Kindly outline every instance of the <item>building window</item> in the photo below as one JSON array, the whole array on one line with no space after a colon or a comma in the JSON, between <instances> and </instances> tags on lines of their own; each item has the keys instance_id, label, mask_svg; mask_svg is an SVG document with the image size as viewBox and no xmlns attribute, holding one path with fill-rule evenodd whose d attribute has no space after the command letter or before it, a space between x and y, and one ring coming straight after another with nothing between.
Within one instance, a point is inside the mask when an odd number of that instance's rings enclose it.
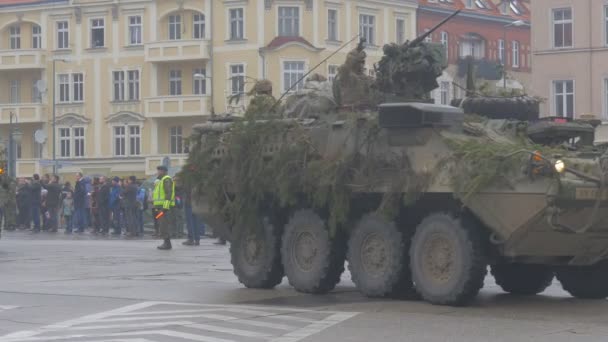
<instances>
[{"instance_id":1,"label":"building window","mask_svg":"<svg viewBox=\"0 0 608 342\"><path fill-rule=\"evenodd\" d=\"M485 58L485 41L480 37L476 35L468 35L461 40L459 45L460 47L460 57L463 58L471 56L477 59Z\"/></svg>"},{"instance_id":2,"label":"building window","mask_svg":"<svg viewBox=\"0 0 608 342\"><path fill-rule=\"evenodd\" d=\"M395 23L396 27L396 43L399 44L403 44L405 41L405 20L401 18L397 19Z\"/></svg>"},{"instance_id":3,"label":"building window","mask_svg":"<svg viewBox=\"0 0 608 342\"><path fill-rule=\"evenodd\" d=\"M114 97L114 101L123 101L125 100L124 93L124 85L125 81L124 72L122 71L114 71L113 74Z\"/></svg>"},{"instance_id":4,"label":"building window","mask_svg":"<svg viewBox=\"0 0 608 342\"><path fill-rule=\"evenodd\" d=\"M101 48L105 46L105 34L104 19L91 19L91 48Z\"/></svg>"},{"instance_id":5,"label":"building window","mask_svg":"<svg viewBox=\"0 0 608 342\"><path fill-rule=\"evenodd\" d=\"M74 157L84 157L85 153L85 140L84 131L85 131L84 127L75 127L77 128L73 128L74 144Z\"/></svg>"},{"instance_id":6,"label":"building window","mask_svg":"<svg viewBox=\"0 0 608 342\"><path fill-rule=\"evenodd\" d=\"M299 7L278 7L278 21L279 29L278 36L299 36Z\"/></svg>"},{"instance_id":7,"label":"building window","mask_svg":"<svg viewBox=\"0 0 608 342\"><path fill-rule=\"evenodd\" d=\"M554 92L555 114L558 116L563 117L574 118L574 80L561 80L553 82Z\"/></svg>"},{"instance_id":8,"label":"building window","mask_svg":"<svg viewBox=\"0 0 608 342\"><path fill-rule=\"evenodd\" d=\"M169 146L171 155L172 154L181 154L185 153L182 126L172 126L174 127L170 127L170 146Z\"/></svg>"},{"instance_id":9,"label":"building window","mask_svg":"<svg viewBox=\"0 0 608 342\"><path fill-rule=\"evenodd\" d=\"M114 144L114 156L136 156L141 154L141 127L138 125L127 125L123 126L113 126Z\"/></svg>"},{"instance_id":10,"label":"building window","mask_svg":"<svg viewBox=\"0 0 608 342\"><path fill-rule=\"evenodd\" d=\"M11 26L9 30L10 42L10 49L20 49L21 47L21 33L20 26Z\"/></svg>"},{"instance_id":11,"label":"building window","mask_svg":"<svg viewBox=\"0 0 608 342\"><path fill-rule=\"evenodd\" d=\"M295 91L303 89L303 82L296 83L305 75L305 62L299 61L290 61L283 63L283 89L285 92L290 91Z\"/></svg>"},{"instance_id":12,"label":"building window","mask_svg":"<svg viewBox=\"0 0 608 342\"><path fill-rule=\"evenodd\" d=\"M518 68L520 64L520 56L519 49L520 51L520 46L518 41L512 41L512 65L514 68Z\"/></svg>"},{"instance_id":13,"label":"building window","mask_svg":"<svg viewBox=\"0 0 608 342\"><path fill-rule=\"evenodd\" d=\"M129 71L113 71L113 83L114 101L118 102L127 100L130 101L139 101L139 91L140 87L139 70L131 70ZM127 78L124 77L126 73Z\"/></svg>"},{"instance_id":14,"label":"building window","mask_svg":"<svg viewBox=\"0 0 608 342\"><path fill-rule=\"evenodd\" d=\"M32 84L32 103L41 103L42 99L41 94L38 87L37 86L37 80L34 80Z\"/></svg>"},{"instance_id":15,"label":"building window","mask_svg":"<svg viewBox=\"0 0 608 342\"><path fill-rule=\"evenodd\" d=\"M499 9L500 7L500 13L504 15L506 15L508 14L508 10L510 1L505 0L500 4Z\"/></svg>"},{"instance_id":16,"label":"building window","mask_svg":"<svg viewBox=\"0 0 608 342\"><path fill-rule=\"evenodd\" d=\"M169 80L170 86L170 95L175 96L183 95L182 94L182 74L181 70L170 70Z\"/></svg>"},{"instance_id":17,"label":"building window","mask_svg":"<svg viewBox=\"0 0 608 342\"><path fill-rule=\"evenodd\" d=\"M32 28L32 48L34 49L38 49L42 48L41 39L41 27L38 25L33 25Z\"/></svg>"},{"instance_id":18,"label":"building window","mask_svg":"<svg viewBox=\"0 0 608 342\"><path fill-rule=\"evenodd\" d=\"M337 76L338 72L338 66L336 65L329 65L328 68L328 80L329 82L333 82Z\"/></svg>"},{"instance_id":19,"label":"building window","mask_svg":"<svg viewBox=\"0 0 608 342\"><path fill-rule=\"evenodd\" d=\"M232 65L230 67L231 92L231 95L239 95L244 93L245 74L244 69L244 65L240 64Z\"/></svg>"},{"instance_id":20,"label":"building window","mask_svg":"<svg viewBox=\"0 0 608 342\"><path fill-rule=\"evenodd\" d=\"M193 38L196 39L204 39L205 37L205 16L202 14L194 14L193 17Z\"/></svg>"},{"instance_id":21,"label":"building window","mask_svg":"<svg viewBox=\"0 0 608 342\"><path fill-rule=\"evenodd\" d=\"M448 32L444 31L442 31L440 35L441 44L445 47L444 48L446 59L450 58L449 57L449 36Z\"/></svg>"},{"instance_id":22,"label":"building window","mask_svg":"<svg viewBox=\"0 0 608 342\"><path fill-rule=\"evenodd\" d=\"M603 119L606 120L607 117L608 119L608 78L604 79L604 115Z\"/></svg>"},{"instance_id":23,"label":"building window","mask_svg":"<svg viewBox=\"0 0 608 342\"><path fill-rule=\"evenodd\" d=\"M71 129L69 128L61 128L59 129L60 151L60 156L64 158L68 158L71 157Z\"/></svg>"},{"instance_id":24,"label":"building window","mask_svg":"<svg viewBox=\"0 0 608 342\"><path fill-rule=\"evenodd\" d=\"M129 39L129 45L133 46L142 44L142 16L128 16L129 25L128 23Z\"/></svg>"},{"instance_id":25,"label":"building window","mask_svg":"<svg viewBox=\"0 0 608 342\"><path fill-rule=\"evenodd\" d=\"M57 22L57 49L69 49L69 26L68 21L61 21Z\"/></svg>"},{"instance_id":26,"label":"building window","mask_svg":"<svg viewBox=\"0 0 608 342\"><path fill-rule=\"evenodd\" d=\"M499 39L498 42L498 58L501 64L504 65L505 63L505 43L503 39Z\"/></svg>"},{"instance_id":27,"label":"building window","mask_svg":"<svg viewBox=\"0 0 608 342\"><path fill-rule=\"evenodd\" d=\"M337 41L338 39L338 11L335 9L329 9L328 12L328 40L333 41Z\"/></svg>"},{"instance_id":28,"label":"building window","mask_svg":"<svg viewBox=\"0 0 608 342\"><path fill-rule=\"evenodd\" d=\"M442 81L440 84L440 104L444 105L448 105L450 101L449 94L450 94L449 89L450 91L450 82Z\"/></svg>"},{"instance_id":29,"label":"building window","mask_svg":"<svg viewBox=\"0 0 608 342\"><path fill-rule=\"evenodd\" d=\"M173 15L169 16L169 40L180 40L181 38L181 31L182 19L181 15Z\"/></svg>"},{"instance_id":30,"label":"building window","mask_svg":"<svg viewBox=\"0 0 608 342\"><path fill-rule=\"evenodd\" d=\"M131 156L141 155L141 130L140 126L128 126L129 130L129 152Z\"/></svg>"},{"instance_id":31,"label":"building window","mask_svg":"<svg viewBox=\"0 0 608 342\"><path fill-rule=\"evenodd\" d=\"M465 3L466 8L472 8L473 6L473 0L466 0Z\"/></svg>"},{"instance_id":32,"label":"building window","mask_svg":"<svg viewBox=\"0 0 608 342\"><path fill-rule=\"evenodd\" d=\"M126 154L126 127L124 126L118 126L114 127L114 155L117 156L125 156Z\"/></svg>"},{"instance_id":33,"label":"building window","mask_svg":"<svg viewBox=\"0 0 608 342\"><path fill-rule=\"evenodd\" d=\"M12 104L16 104L21 102L20 95L20 91L21 85L19 80L10 80L9 83L10 88L9 101Z\"/></svg>"},{"instance_id":34,"label":"building window","mask_svg":"<svg viewBox=\"0 0 608 342\"><path fill-rule=\"evenodd\" d=\"M58 75L59 90L58 95L59 95L59 99L58 99L60 103L66 103L70 102L70 86L69 75L65 74L60 74L62 75Z\"/></svg>"},{"instance_id":35,"label":"building window","mask_svg":"<svg viewBox=\"0 0 608 342\"><path fill-rule=\"evenodd\" d=\"M73 101L76 102L83 102L84 100L84 81L83 74L79 73L77 73L72 75L73 81Z\"/></svg>"},{"instance_id":36,"label":"building window","mask_svg":"<svg viewBox=\"0 0 608 342\"><path fill-rule=\"evenodd\" d=\"M432 41L432 33L430 34L426 37L424 41L428 43L431 43ZM431 30L427 28L426 30L425 28L425 34L429 32Z\"/></svg>"},{"instance_id":37,"label":"building window","mask_svg":"<svg viewBox=\"0 0 608 342\"><path fill-rule=\"evenodd\" d=\"M230 26L230 40L244 40L244 8L234 8L229 10Z\"/></svg>"},{"instance_id":38,"label":"building window","mask_svg":"<svg viewBox=\"0 0 608 342\"><path fill-rule=\"evenodd\" d=\"M365 39L366 43L371 46L375 45L375 17L371 15L367 15L361 14L359 17L359 33L361 38Z\"/></svg>"},{"instance_id":39,"label":"building window","mask_svg":"<svg viewBox=\"0 0 608 342\"><path fill-rule=\"evenodd\" d=\"M128 100L131 101L138 101L140 98L140 77L139 70L131 70L127 72L128 74Z\"/></svg>"},{"instance_id":40,"label":"building window","mask_svg":"<svg viewBox=\"0 0 608 342\"><path fill-rule=\"evenodd\" d=\"M59 90L58 95L58 100L60 103L79 102L84 102L84 78L82 73L76 73L74 74L62 74L58 75Z\"/></svg>"},{"instance_id":41,"label":"building window","mask_svg":"<svg viewBox=\"0 0 608 342\"><path fill-rule=\"evenodd\" d=\"M573 46L573 25L572 12L571 8L566 8L562 9L553 9L553 24L554 46L556 48L565 48Z\"/></svg>"},{"instance_id":42,"label":"building window","mask_svg":"<svg viewBox=\"0 0 608 342\"><path fill-rule=\"evenodd\" d=\"M64 158L77 157L85 157L85 127L72 127L70 128L59 128L60 157Z\"/></svg>"},{"instance_id":43,"label":"building window","mask_svg":"<svg viewBox=\"0 0 608 342\"><path fill-rule=\"evenodd\" d=\"M608 45L608 6L605 6L604 9L604 14L605 20L604 18L605 34L605 44Z\"/></svg>"},{"instance_id":44,"label":"building window","mask_svg":"<svg viewBox=\"0 0 608 342\"><path fill-rule=\"evenodd\" d=\"M202 68L198 68L193 70L193 94L196 95L205 95L206 93L206 69Z\"/></svg>"}]
</instances>

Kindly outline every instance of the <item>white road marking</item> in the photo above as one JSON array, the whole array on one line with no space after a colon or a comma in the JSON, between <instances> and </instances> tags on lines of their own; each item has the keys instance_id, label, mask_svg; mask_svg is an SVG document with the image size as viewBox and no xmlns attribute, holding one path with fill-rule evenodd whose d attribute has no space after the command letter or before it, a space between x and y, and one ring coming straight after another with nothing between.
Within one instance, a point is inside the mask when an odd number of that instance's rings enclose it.
<instances>
[{"instance_id":1,"label":"white road marking","mask_svg":"<svg viewBox=\"0 0 608 342\"><path fill-rule=\"evenodd\" d=\"M273 342L296 342L353 317L358 313L275 307L240 305L215 305L168 302L143 302L50 325L33 330L17 332L0 337L0 342L9 342L66 341L70 340L108 342L154 342L154 338L164 340L168 337L204 342L235 342L232 338L250 337ZM211 332L217 337L205 336ZM251 326L260 328L253 332ZM290 324L276 323L280 320ZM235 315L224 315L227 311ZM307 317L296 316L306 314ZM191 333L197 330L201 333ZM150 328L158 330L145 330ZM126 329L130 331L119 332Z\"/></svg>"},{"instance_id":2,"label":"white road marking","mask_svg":"<svg viewBox=\"0 0 608 342\"><path fill-rule=\"evenodd\" d=\"M17 306L1 305L0 306L0 311L7 310L15 309L19 307Z\"/></svg>"}]
</instances>

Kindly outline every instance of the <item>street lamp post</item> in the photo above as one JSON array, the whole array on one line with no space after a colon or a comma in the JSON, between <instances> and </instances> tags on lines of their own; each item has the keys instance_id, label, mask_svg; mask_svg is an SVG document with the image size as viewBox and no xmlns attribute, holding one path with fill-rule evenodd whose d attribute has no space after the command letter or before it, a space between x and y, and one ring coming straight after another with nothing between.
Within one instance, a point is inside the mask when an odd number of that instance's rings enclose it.
<instances>
[{"instance_id":1,"label":"street lamp post","mask_svg":"<svg viewBox=\"0 0 608 342\"><path fill-rule=\"evenodd\" d=\"M56 74L56 62L59 61L65 63L70 62L66 59L53 59L52 64L53 91L52 94L52 121L53 137L52 141L53 145L52 151L53 167L53 174L57 174L56 150L56 81L57 83Z\"/></svg>"},{"instance_id":2,"label":"street lamp post","mask_svg":"<svg viewBox=\"0 0 608 342\"><path fill-rule=\"evenodd\" d=\"M522 20L519 20L511 22L503 27L503 45L502 58L503 80L503 89L507 90L506 89L507 82L506 79L506 64L507 36L507 29L512 26L517 27L519 27L525 25L525 22Z\"/></svg>"},{"instance_id":3,"label":"street lamp post","mask_svg":"<svg viewBox=\"0 0 608 342\"><path fill-rule=\"evenodd\" d=\"M16 114L10 111L9 116L9 138L8 145L9 173L10 178L16 178L16 167L17 151L16 146L21 140L22 134L18 127L14 126L18 123L18 118Z\"/></svg>"}]
</instances>

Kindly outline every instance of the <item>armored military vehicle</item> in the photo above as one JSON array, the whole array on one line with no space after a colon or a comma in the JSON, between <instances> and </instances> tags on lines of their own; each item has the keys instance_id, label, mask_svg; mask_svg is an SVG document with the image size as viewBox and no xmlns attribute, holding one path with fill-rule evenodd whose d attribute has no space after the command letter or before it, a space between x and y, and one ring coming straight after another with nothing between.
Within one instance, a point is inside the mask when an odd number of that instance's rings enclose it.
<instances>
[{"instance_id":1,"label":"armored military vehicle","mask_svg":"<svg viewBox=\"0 0 608 342\"><path fill-rule=\"evenodd\" d=\"M359 110L345 102L338 103L334 111L288 118L278 115L274 117L214 120L196 127L184 176L195 189L196 211L215 229L223 231L230 240L231 261L239 281L249 288L273 288L285 278L297 291L319 294L329 292L338 284L347 260L350 274L359 292L370 297L408 297L417 292L426 302L443 305L467 305L481 290L489 266L498 285L508 292L527 296L543 292L556 276L566 291L579 298L604 298L608 296L608 227L606 179L608 155L595 151L584 151L570 146L537 144L529 138L527 121L465 116L461 108L430 104L415 86L403 84L393 73L404 72L410 83L425 77L424 87L431 86L441 68L436 68L441 48L417 40L415 45L391 46L391 52L423 46L418 52L434 51L421 56L430 62L415 71L400 65L396 57L420 56L409 52L388 54L380 64L393 71L378 74L379 89L404 102L381 102L374 110ZM357 78L357 71L341 69L352 80ZM356 102L362 98L349 96Z\"/></svg>"}]
</instances>

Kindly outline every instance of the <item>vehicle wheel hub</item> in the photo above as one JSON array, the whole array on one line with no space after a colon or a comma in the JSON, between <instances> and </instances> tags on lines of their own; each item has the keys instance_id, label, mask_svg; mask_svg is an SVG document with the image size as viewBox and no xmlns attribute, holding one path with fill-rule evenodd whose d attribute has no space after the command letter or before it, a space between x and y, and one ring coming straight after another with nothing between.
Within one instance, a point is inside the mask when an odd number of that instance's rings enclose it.
<instances>
[{"instance_id":1,"label":"vehicle wheel hub","mask_svg":"<svg viewBox=\"0 0 608 342\"><path fill-rule=\"evenodd\" d=\"M298 267L302 270L306 271L310 271L313 267L314 261L318 253L315 236L309 232L301 232L296 235L295 240L294 247L292 250L292 255L293 259Z\"/></svg>"},{"instance_id":2,"label":"vehicle wheel hub","mask_svg":"<svg viewBox=\"0 0 608 342\"><path fill-rule=\"evenodd\" d=\"M263 248L263 243L259 240L255 234L251 234L245 239L244 252L244 258L247 263L248 264L253 266L259 264L261 260L261 256Z\"/></svg>"},{"instance_id":3,"label":"vehicle wheel hub","mask_svg":"<svg viewBox=\"0 0 608 342\"><path fill-rule=\"evenodd\" d=\"M377 234L371 234L365 238L362 244L361 253L362 266L366 272L374 276L380 275L384 273L387 267L388 253L387 247L384 239Z\"/></svg>"},{"instance_id":4,"label":"vehicle wheel hub","mask_svg":"<svg viewBox=\"0 0 608 342\"><path fill-rule=\"evenodd\" d=\"M433 281L442 282L447 282L451 277L454 270L453 258L454 256L454 246L447 238L441 235L435 234L428 239L423 249L424 253L423 257L424 267L427 271L427 275L431 277Z\"/></svg>"}]
</instances>

